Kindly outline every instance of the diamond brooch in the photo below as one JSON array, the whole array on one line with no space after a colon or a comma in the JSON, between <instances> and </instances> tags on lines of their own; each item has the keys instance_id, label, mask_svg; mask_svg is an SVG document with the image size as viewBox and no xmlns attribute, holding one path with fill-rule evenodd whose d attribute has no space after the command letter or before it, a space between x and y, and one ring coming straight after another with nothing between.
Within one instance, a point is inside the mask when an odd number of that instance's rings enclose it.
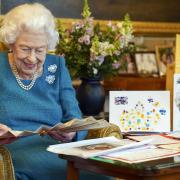
<instances>
[{"instance_id":1,"label":"diamond brooch","mask_svg":"<svg viewBox=\"0 0 180 180\"><path fill-rule=\"evenodd\" d=\"M55 80L55 75L47 75L45 81L49 83L49 84L53 84ZM51 73L55 73L57 69L57 65L56 64L52 64L54 65L51 65L48 67L48 71Z\"/></svg>"},{"instance_id":2,"label":"diamond brooch","mask_svg":"<svg viewBox=\"0 0 180 180\"><path fill-rule=\"evenodd\" d=\"M46 76L45 82L46 80L49 84L53 84L55 80L55 75L50 75Z\"/></svg>"},{"instance_id":3,"label":"diamond brooch","mask_svg":"<svg viewBox=\"0 0 180 180\"><path fill-rule=\"evenodd\" d=\"M52 64L54 65L50 65L48 68L48 71L52 73L55 73L57 69L57 65L56 64Z\"/></svg>"}]
</instances>

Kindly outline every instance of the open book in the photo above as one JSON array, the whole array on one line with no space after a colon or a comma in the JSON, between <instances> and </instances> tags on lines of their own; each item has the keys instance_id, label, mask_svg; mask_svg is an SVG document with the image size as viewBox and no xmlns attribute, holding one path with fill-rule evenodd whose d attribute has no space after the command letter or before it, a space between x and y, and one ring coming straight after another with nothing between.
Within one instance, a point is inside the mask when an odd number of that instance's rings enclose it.
<instances>
[{"instance_id":1,"label":"open book","mask_svg":"<svg viewBox=\"0 0 180 180\"><path fill-rule=\"evenodd\" d=\"M54 153L61 154L71 155L78 156L83 158L87 158L97 156L104 155L113 152L122 151L131 149L142 148L146 148L150 146L148 145L151 141L151 139L149 140L144 141L140 142L136 142L131 140L125 139L121 139L121 140L114 137L103 137L105 138L100 138L94 139L84 140L76 142L67 143L63 144L51 145L47 148L47 150ZM152 146L151 144L150 147Z\"/></svg>"},{"instance_id":2,"label":"open book","mask_svg":"<svg viewBox=\"0 0 180 180\"><path fill-rule=\"evenodd\" d=\"M63 155L67 155L78 156L82 158L89 158L98 156L106 159L110 159L124 162L129 163L136 163L148 161L170 157L175 157L179 155L180 155L180 151L178 148L178 146L174 146L173 149L168 147L160 147L160 148L154 145L153 144L154 139L146 139L139 142L128 139L121 139L121 140L114 137L103 137L105 138L100 138L94 139L84 140L76 142L67 143L63 144L51 145L47 148L47 150L53 153L55 153Z\"/></svg>"},{"instance_id":3,"label":"open book","mask_svg":"<svg viewBox=\"0 0 180 180\"><path fill-rule=\"evenodd\" d=\"M25 130L23 131L10 130L4 134L0 136L0 139L3 139L13 137L23 137L37 134L41 135L45 135L46 134L50 131L54 131L69 132L75 132L85 130L95 129L104 128L110 126L110 125L107 121L103 119L97 120L90 116L86 118L81 120L79 119L73 119L63 124L64 123L59 123L52 127L46 126L41 126L37 129L34 131Z\"/></svg>"}]
</instances>

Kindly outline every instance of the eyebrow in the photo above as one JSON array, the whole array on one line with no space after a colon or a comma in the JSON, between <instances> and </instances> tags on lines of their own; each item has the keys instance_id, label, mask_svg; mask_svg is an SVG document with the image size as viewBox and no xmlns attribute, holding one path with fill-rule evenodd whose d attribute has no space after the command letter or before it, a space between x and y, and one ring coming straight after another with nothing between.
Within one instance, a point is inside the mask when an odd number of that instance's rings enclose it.
<instances>
[{"instance_id":1,"label":"eyebrow","mask_svg":"<svg viewBox=\"0 0 180 180\"><path fill-rule=\"evenodd\" d=\"M26 47L31 49L34 48L34 49L43 48L47 47L48 46L44 45L37 47L31 47L27 45L21 44L18 46L22 47Z\"/></svg>"}]
</instances>

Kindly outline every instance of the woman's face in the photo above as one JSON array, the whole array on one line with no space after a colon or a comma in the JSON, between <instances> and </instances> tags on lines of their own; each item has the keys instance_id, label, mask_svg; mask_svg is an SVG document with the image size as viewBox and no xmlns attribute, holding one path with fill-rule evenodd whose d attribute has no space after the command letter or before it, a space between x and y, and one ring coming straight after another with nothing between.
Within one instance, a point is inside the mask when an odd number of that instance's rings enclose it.
<instances>
[{"instance_id":1,"label":"woman's face","mask_svg":"<svg viewBox=\"0 0 180 180\"><path fill-rule=\"evenodd\" d=\"M18 37L15 43L10 46L13 52L13 62L14 62L16 66L20 77L25 78L32 78L32 76L36 73L34 72L39 72L39 74L42 70L46 55L47 49L47 41L46 34L44 33L24 32L22 32Z\"/></svg>"}]
</instances>

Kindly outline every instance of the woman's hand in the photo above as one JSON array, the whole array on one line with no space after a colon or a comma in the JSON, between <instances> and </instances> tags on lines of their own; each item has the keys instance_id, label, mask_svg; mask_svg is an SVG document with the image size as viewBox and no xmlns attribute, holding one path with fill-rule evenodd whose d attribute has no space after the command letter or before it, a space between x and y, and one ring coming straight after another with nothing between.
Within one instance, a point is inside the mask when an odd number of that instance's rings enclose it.
<instances>
[{"instance_id":1,"label":"woman's hand","mask_svg":"<svg viewBox=\"0 0 180 180\"><path fill-rule=\"evenodd\" d=\"M12 129L7 126L3 124L0 124L0 137L7 133L10 129L11 130Z\"/></svg>"},{"instance_id":2,"label":"woman's hand","mask_svg":"<svg viewBox=\"0 0 180 180\"><path fill-rule=\"evenodd\" d=\"M10 130L12 129L7 126L3 124L0 124L0 144L1 145L10 143L16 140L17 138L16 137L12 137L2 138L1 137L2 136L8 133L9 129Z\"/></svg>"},{"instance_id":3,"label":"woman's hand","mask_svg":"<svg viewBox=\"0 0 180 180\"><path fill-rule=\"evenodd\" d=\"M75 136L76 132L71 132L67 133L58 131L51 131L47 134L49 135L53 138L59 141L65 142L69 142L72 141L73 137Z\"/></svg>"}]
</instances>

